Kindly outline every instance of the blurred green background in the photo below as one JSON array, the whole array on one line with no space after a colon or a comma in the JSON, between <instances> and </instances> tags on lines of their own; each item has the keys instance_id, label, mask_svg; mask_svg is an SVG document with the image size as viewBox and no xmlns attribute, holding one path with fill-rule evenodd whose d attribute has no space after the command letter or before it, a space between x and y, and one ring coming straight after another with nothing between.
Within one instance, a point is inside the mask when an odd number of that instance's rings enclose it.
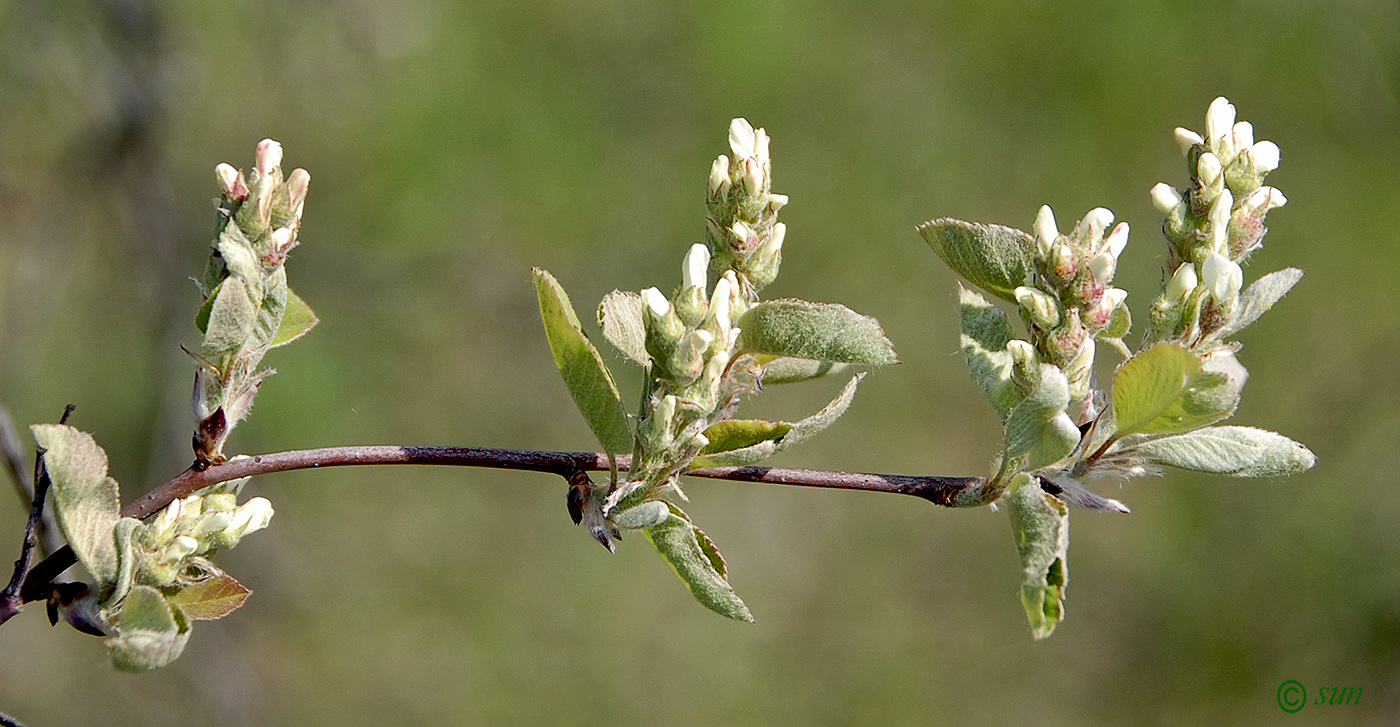
<instances>
[{"instance_id":1,"label":"blurred green background","mask_svg":"<svg viewBox=\"0 0 1400 727\"><path fill-rule=\"evenodd\" d=\"M1308 269L1301 286L1242 337L1252 378L1235 422L1280 430L1318 453L1316 470L1288 480L1233 480L1180 473L1099 488L1133 507L1132 516L1075 513L1067 620L1048 642L1032 642L1017 596L1019 567L1004 513L944 510L911 498L702 481L689 484L690 512L723 549L757 625L730 623L700 608L639 537L610 557L569 521L557 477L463 469L377 468L269 475L248 487L276 502L275 523L221 561L257 593L235 617L201 625L176 665L144 676L114 673L98 640L47 624L38 606L0 628L0 710L32 725L531 724L811 725L824 724L1394 724L1400 721L1400 453L1400 235L1400 8L1394 1L756 2L293 0L278 3L0 0L0 399L20 425L56 419L67 402L104 447L129 500L188 463L191 320L211 224L216 162L250 167L254 143L271 136L314 178L290 281L323 318L311 336L267 358L278 369L230 449L251 452L356 443L448 444L577 450L594 446L553 367L539 323L528 266L551 269L585 316L607 290L677 285L682 252L702 235L704 182L735 115L771 133L776 191L791 195L783 274L765 294L841 302L880 319L904 362L867 378L849 414L817 442L773 461L790 466L927 474L983 474L998 440L993 418L958 357L953 278L912 229L940 215L1029 227L1040 204L1052 204L1064 226L1101 204L1135 227L1118 276L1139 319L1159 281L1163 248L1147 189L1186 179L1172 127L1202 128L1207 103L1224 94L1284 156L1270 181L1289 197L1246 278L1292 264ZM1274 695L1286 681L1364 689L1361 706L1313 706L1285 716ZM749 412L798 417L825 403L841 381L770 391ZM24 509L9 491L0 493L0 560L18 548Z\"/></svg>"}]
</instances>

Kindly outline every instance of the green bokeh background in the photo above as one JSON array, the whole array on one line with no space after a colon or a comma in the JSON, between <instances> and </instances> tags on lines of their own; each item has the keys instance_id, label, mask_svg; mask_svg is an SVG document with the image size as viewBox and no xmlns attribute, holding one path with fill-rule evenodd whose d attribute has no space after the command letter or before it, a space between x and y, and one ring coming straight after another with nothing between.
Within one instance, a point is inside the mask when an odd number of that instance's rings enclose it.
<instances>
[{"instance_id":1,"label":"green bokeh background","mask_svg":"<svg viewBox=\"0 0 1400 727\"><path fill-rule=\"evenodd\" d=\"M700 608L639 537L610 557L568 521L557 477L460 469L378 468L270 475L248 486L276 503L274 524L221 561L257 593L235 617L201 625L174 666L145 676L113 673L99 641L46 623L39 607L0 627L0 710L32 725L670 724L1392 724L1400 722L1399 358L1400 354L1400 7L1393 1L755 2L296 0L274 3L0 0L0 399L19 424L55 420L66 402L79 404L73 423L97 436L128 499L174 474L188 461L191 321L210 225L215 163L249 166L255 141L272 136L314 177L290 281L323 318L311 336L267 358L277 369L230 448L250 452L356 443L450 444L576 450L594 446L559 379L540 330L528 266L550 268L585 315L607 290L677 285L682 252L702 235L704 183L732 116L745 116L773 136L775 191L791 195L783 274L765 294L843 302L882 321L904 363L868 377L847 416L815 442L773 461L791 466L928 474L983 474L997 442L993 416L956 355L955 280L912 230L919 221L942 215L1028 227L1043 202L1067 225L1093 206L1108 206L1135 228L1118 276L1139 319L1159 280L1163 249L1147 189L1186 178L1172 127L1201 128L1209 100L1224 94L1284 156L1271 181L1289 196L1247 278L1291 264L1308 270L1300 287L1242 337L1251 380L1235 422L1281 430L1319 454L1316 470L1287 480L1235 480L1180 473L1103 488L1134 508L1132 516L1074 513L1068 619L1048 642L1032 642L1017 597L1019 568L1004 513L944 510L911 498L702 481L689 484L690 512L724 551L757 624L730 623ZM1313 706L1285 716L1274 693L1289 678L1308 687L1363 687L1361 706ZM840 381L768 391L750 412L798 417L825 403ZM18 548L24 509L0 496L0 558Z\"/></svg>"}]
</instances>

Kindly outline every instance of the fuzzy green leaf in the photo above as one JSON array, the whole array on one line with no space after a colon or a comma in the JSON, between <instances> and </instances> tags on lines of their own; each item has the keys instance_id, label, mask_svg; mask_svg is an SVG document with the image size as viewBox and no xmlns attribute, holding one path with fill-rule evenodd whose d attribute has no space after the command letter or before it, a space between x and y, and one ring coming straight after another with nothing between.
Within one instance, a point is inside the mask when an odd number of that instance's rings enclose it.
<instances>
[{"instance_id":1,"label":"fuzzy green leaf","mask_svg":"<svg viewBox=\"0 0 1400 727\"><path fill-rule=\"evenodd\" d=\"M708 537L691 523L688 518L679 508L668 504L671 514L664 521L643 531L648 539L699 602L717 613L736 620L752 622L753 618L743 601L736 595L728 582L724 562Z\"/></svg>"},{"instance_id":2,"label":"fuzzy green leaf","mask_svg":"<svg viewBox=\"0 0 1400 727\"><path fill-rule=\"evenodd\" d=\"M772 422L760 420L727 420L713 425L704 431L704 436L709 440L709 444L701 450L700 455L712 455L744 448L768 441L781 439L794 425L784 422Z\"/></svg>"},{"instance_id":3,"label":"fuzzy green leaf","mask_svg":"<svg viewBox=\"0 0 1400 727\"><path fill-rule=\"evenodd\" d=\"M1212 355L1205 365L1197 355L1178 343L1159 343L1133 357L1120 366L1114 378L1112 404L1119 436L1137 433L1150 434L1177 433L1203 427L1230 415L1238 403L1239 391L1247 374L1231 355L1224 352Z\"/></svg>"},{"instance_id":4,"label":"fuzzy green leaf","mask_svg":"<svg viewBox=\"0 0 1400 727\"><path fill-rule=\"evenodd\" d=\"M177 612L173 612L160 592L150 586L135 586L127 596L114 620L118 635L107 640L109 655L115 667L121 670L134 672L147 671L162 667L177 659L189 638L189 623Z\"/></svg>"},{"instance_id":5,"label":"fuzzy green leaf","mask_svg":"<svg viewBox=\"0 0 1400 727\"><path fill-rule=\"evenodd\" d=\"M1291 475L1310 469L1316 462L1316 456L1303 445L1275 432L1248 427L1234 426L1221 426L1201 429L1181 434L1148 440L1125 449L1123 454L1143 457L1150 463L1195 471L1244 477L1263 477Z\"/></svg>"},{"instance_id":6,"label":"fuzzy green leaf","mask_svg":"<svg viewBox=\"0 0 1400 727\"><path fill-rule=\"evenodd\" d=\"M264 293L257 314L249 343L250 348L268 348L280 333L290 291L286 282L285 268L277 267L264 283Z\"/></svg>"},{"instance_id":7,"label":"fuzzy green leaf","mask_svg":"<svg viewBox=\"0 0 1400 727\"><path fill-rule=\"evenodd\" d=\"M269 344L269 348L275 348L289 343L296 340L311 330L320 321L306 302L292 291L287 289L284 309L279 328Z\"/></svg>"},{"instance_id":8,"label":"fuzzy green leaf","mask_svg":"<svg viewBox=\"0 0 1400 727\"><path fill-rule=\"evenodd\" d=\"M1068 542L1068 508L1063 502L1042 490L1031 475L1023 473L1014 478L1007 500L1007 507L1023 570L1021 590L1021 599L1035 639L1039 640L1050 636L1064 617L1064 601L1068 578L1067 558Z\"/></svg>"},{"instance_id":9,"label":"fuzzy green leaf","mask_svg":"<svg viewBox=\"0 0 1400 727\"><path fill-rule=\"evenodd\" d=\"M643 366L648 366L652 360L646 349L646 335L643 314L643 300L637 293L614 290L604 297L597 311L597 320L605 339L627 358Z\"/></svg>"},{"instance_id":10,"label":"fuzzy green leaf","mask_svg":"<svg viewBox=\"0 0 1400 727\"><path fill-rule=\"evenodd\" d=\"M917 227L918 232L948 266L974 285L1004 300L1015 302L1014 290L1025 283L1032 271L1032 252L1034 248L1034 237L1020 230L998 225L979 224L948 218L940 218L923 223Z\"/></svg>"},{"instance_id":11,"label":"fuzzy green leaf","mask_svg":"<svg viewBox=\"0 0 1400 727\"><path fill-rule=\"evenodd\" d=\"M759 356L763 371L761 380L763 385L774 385L801 382L843 372L852 366L848 364L802 358Z\"/></svg>"},{"instance_id":12,"label":"fuzzy green leaf","mask_svg":"<svg viewBox=\"0 0 1400 727\"><path fill-rule=\"evenodd\" d=\"M104 583L112 583L117 579L118 565L113 530L119 518L120 500L118 483L107 475L108 463L106 454L90 435L65 425L41 424L29 427L36 441L44 451L44 464L52 483L52 500L59 525L78 559L90 573Z\"/></svg>"},{"instance_id":13,"label":"fuzzy green leaf","mask_svg":"<svg viewBox=\"0 0 1400 727\"><path fill-rule=\"evenodd\" d=\"M248 290L241 279L229 276L217 289L205 327L205 336L201 349L204 358L222 367L225 357L236 354L249 339L258 317L258 312L249 296Z\"/></svg>"},{"instance_id":14,"label":"fuzzy green leaf","mask_svg":"<svg viewBox=\"0 0 1400 727\"><path fill-rule=\"evenodd\" d=\"M749 446L697 457L691 464L691 469L715 466L740 466L755 463L801 443L827 428L843 414L849 406L859 383L866 374L861 373L852 378L838 395L820 411L795 423L780 422L776 424L790 427L786 433L776 440L759 441Z\"/></svg>"},{"instance_id":15,"label":"fuzzy green leaf","mask_svg":"<svg viewBox=\"0 0 1400 727\"><path fill-rule=\"evenodd\" d=\"M893 347L875 319L857 313L842 305L815 303L791 299L781 299L760 303L749 309L736 324L741 330L737 346L740 352L811 359L825 361L871 365L889 365L897 362Z\"/></svg>"},{"instance_id":16,"label":"fuzzy green leaf","mask_svg":"<svg viewBox=\"0 0 1400 727\"><path fill-rule=\"evenodd\" d=\"M117 571L112 590L103 600L107 603L116 603L124 599L135 584L138 573L146 556L138 545L146 526L140 521L134 518L122 517L113 528L113 538L117 560Z\"/></svg>"},{"instance_id":17,"label":"fuzzy green leaf","mask_svg":"<svg viewBox=\"0 0 1400 727\"><path fill-rule=\"evenodd\" d=\"M567 295L556 279L545 270L532 268L545 330L552 353L566 385L588 424L608 453L620 453L631 451L633 439L619 392L596 349L584 333Z\"/></svg>"},{"instance_id":18,"label":"fuzzy green leaf","mask_svg":"<svg viewBox=\"0 0 1400 727\"><path fill-rule=\"evenodd\" d=\"M177 607L189 620L209 620L220 619L240 607L252 592L231 576L222 573L195 584L186 586L169 599L171 604Z\"/></svg>"},{"instance_id":19,"label":"fuzzy green leaf","mask_svg":"<svg viewBox=\"0 0 1400 727\"><path fill-rule=\"evenodd\" d=\"M1055 462L1067 455L1079 441L1079 432L1065 413L1070 399L1069 387L1065 374L1058 368L1049 364L1039 364L1040 377L1035 389L1009 412L1004 429L1005 461L1035 452L1034 462L1028 463L1031 469Z\"/></svg>"},{"instance_id":20,"label":"fuzzy green leaf","mask_svg":"<svg viewBox=\"0 0 1400 727\"><path fill-rule=\"evenodd\" d=\"M959 285L959 305L961 329L960 345L971 374L986 397L996 410L1000 421L1004 422L1020 398L1011 380L1012 361L1005 348L1014 335L1005 315L979 294Z\"/></svg>"},{"instance_id":21,"label":"fuzzy green leaf","mask_svg":"<svg viewBox=\"0 0 1400 727\"><path fill-rule=\"evenodd\" d=\"M1287 268L1260 277L1240 294L1238 305L1234 318L1218 333L1222 337L1236 333L1252 323L1265 313L1295 286L1304 275L1304 271L1297 268Z\"/></svg>"}]
</instances>

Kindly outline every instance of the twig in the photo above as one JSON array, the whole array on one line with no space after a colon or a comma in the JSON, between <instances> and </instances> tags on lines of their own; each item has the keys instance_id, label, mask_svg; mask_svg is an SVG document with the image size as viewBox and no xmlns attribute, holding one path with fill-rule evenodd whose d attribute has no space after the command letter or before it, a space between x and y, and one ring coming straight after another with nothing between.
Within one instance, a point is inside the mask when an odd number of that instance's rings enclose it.
<instances>
[{"instance_id":1,"label":"twig","mask_svg":"<svg viewBox=\"0 0 1400 727\"><path fill-rule=\"evenodd\" d=\"M240 478L283 471L341 466L387 464L469 466L552 473L568 479L578 471L608 471L609 465L606 454L586 452L562 452L456 447L391 446L352 446L282 452L239 458L201 470L193 467L122 508L122 517L146 518L173 502L208 486ZM698 468L684 473L689 476L761 483L909 494L949 508L982 505L984 478L889 475L751 466ZM26 601L44 597L48 582L76 561L71 549L65 547L34 567L21 592ZM630 456L617 457L619 469L630 468Z\"/></svg>"},{"instance_id":2,"label":"twig","mask_svg":"<svg viewBox=\"0 0 1400 727\"><path fill-rule=\"evenodd\" d=\"M20 556L15 565L11 580L0 594L0 624L19 613L26 601L22 592L30 574L34 553L39 544L39 531L41 527L45 501L52 484L44 463L45 450L41 447L36 449L33 482L33 495ZM65 409L59 423L66 423L75 407L71 403ZM51 577L57 576L61 569Z\"/></svg>"}]
</instances>

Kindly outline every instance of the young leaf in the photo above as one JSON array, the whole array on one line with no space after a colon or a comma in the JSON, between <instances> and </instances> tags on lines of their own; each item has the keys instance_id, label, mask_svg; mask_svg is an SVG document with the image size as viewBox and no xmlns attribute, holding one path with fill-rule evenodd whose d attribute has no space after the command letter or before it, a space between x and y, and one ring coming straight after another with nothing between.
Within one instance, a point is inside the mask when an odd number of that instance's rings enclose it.
<instances>
[{"instance_id":1,"label":"young leaf","mask_svg":"<svg viewBox=\"0 0 1400 727\"><path fill-rule=\"evenodd\" d=\"M648 539L699 602L717 613L733 619L752 622L753 618L743 601L736 595L728 582L724 561L707 536L692 524L679 508L668 504L671 514L664 521L643 531Z\"/></svg>"},{"instance_id":2,"label":"young leaf","mask_svg":"<svg viewBox=\"0 0 1400 727\"><path fill-rule=\"evenodd\" d=\"M36 441L45 451L44 466L52 482L52 500L59 525L78 559L90 573L103 583L113 583L117 580L118 566L113 530L119 518L120 501L118 483L107 475L108 461L105 453L89 434L64 425L40 424L29 427Z\"/></svg>"},{"instance_id":3,"label":"young leaf","mask_svg":"<svg viewBox=\"0 0 1400 727\"><path fill-rule=\"evenodd\" d=\"M588 424L608 453L629 452L632 447L632 435L618 390L596 349L583 332L568 296L552 275L540 268L532 268L544 326L552 353L566 385Z\"/></svg>"},{"instance_id":4,"label":"young leaf","mask_svg":"<svg viewBox=\"0 0 1400 727\"><path fill-rule=\"evenodd\" d=\"M1120 366L1114 378L1112 407L1120 436L1136 433L1150 434L1177 433L1205 426L1228 416L1235 408L1246 373L1232 355L1223 352L1212 355L1205 366L1196 354L1177 343L1159 343L1140 353Z\"/></svg>"},{"instance_id":5,"label":"young leaf","mask_svg":"<svg viewBox=\"0 0 1400 727\"><path fill-rule=\"evenodd\" d=\"M1195 471L1244 477L1262 477L1290 475L1310 469L1315 463L1316 456L1303 445L1275 432L1243 426L1221 426L1201 429L1181 434L1148 440L1125 449L1124 455L1141 456L1151 463Z\"/></svg>"},{"instance_id":6,"label":"young leaf","mask_svg":"<svg viewBox=\"0 0 1400 727\"><path fill-rule=\"evenodd\" d=\"M290 292L286 282L285 268L278 267L265 281L263 297L256 316L252 334L248 342L251 348L268 348L281 329L288 298Z\"/></svg>"},{"instance_id":7,"label":"young leaf","mask_svg":"<svg viewBox=\"0 0 1400 727\"><path fill-rule=\"evenodd\" d=\"M218 287L206 325L205 336L201 349L204 358L218 365L224 365L224 358L237 353L249 338L258 315L258 311L249 297L248 289L240 278L229 277Z\"/></svg>"},{"instance_id":8,"label":"young leaf","mask_svg":"<svg viewBox=\"0 0 1400 727\"><path fill-rule=\"evenodd\" d=\"M1287 268L1259 278L1240 294L1237 311L1234 319L1221 330L1219 334L1222 338L1238 332L1256 320L1282 298L1305 275L1303 270L1296 268Z\"/></svg>"},{"instance_id":9,"label":"young leaf","mask_svg":"<svg viewBox=\"0 0 1400 727\"><path fill-rule=\"evenodd\" d=\"M178 608L189 620L209 620L220 619L240 607L252 592L231 576L222 573L195 584L186 586L169 599L170 603Z\"/></svg>"},{"instance_id":10,"label":"young leaf","mask_svg":"<svg viewBox=\"0 0 1400 727\"><path fill-rule=\"evenodd\" d=\"M916 228L920 234L947 265L971 283L998 297L1011 302L1015 301L1014 288L1024 285L1032 271L1032 252L1034 248L1034 238L1023 231L1003 226L971 223L949 218L940 218L923 223Z\"/></svg>"},{"instance_id":11,"label":"young leaf","mask_svg":"<svg viewBox=\"0 0 1400 727\"><path fill-rule=\"evenodd\" d=\"M1021 599L1035 639L1040 640L1050 636L1064 616L1064 600L1068 579L1067 558L1068 540L1068 508L1063 502L1042 490L1030 475L1021 472L1013 481L1007 500L1009 514L1023 570Z\"/></svg>"},{"instance_id":12,"label":"young leaf","mask_svg":"<svg viewBox=\"0 0 1400 727\"><path fill-rule=\"evenodd\" d=\"M604 297L597 311L597 320L605 339L627 358L643 366L648 366L652 360L646 349L646 335L643 317L643 300L637 293L614 290Z\"/></svg>"},{"instance_id":13,"label":"young leaf","mask_svg":"<svg viewBox=\"0 0 1400 727\"><path fill-rule=\"evenodd\" d=\"M762 385L773 385L801 382L842 372L850 368L850 364L801 358L759 356L762 367Z\"/></svg>"},{"instance_id":14,"label":"young leaf","mask_svg":"<svg viewBox=\"0 0 1400 727\"><path fill-rule=\"evenodd\" d=\"M791 299L782 299L759 303L747 311L736 324L741 330L737 346L741 352L812 359L823 361L872 365L885 365L897 362L892 345L875 319L861 315L839 304L823 304Z\"/></svg>"},{"instance_id":15,"label":"young leaf","mask_svg":"<svg viewBox=\"0 0 1400 727\"><path fill-rule=\"evenodd\" d=\"M1040 380L1031 394L1013 408L1007 418L1004 429L1005 459L1009 460L1034 452L1038 453L1029 467L1034 468L1055 462L1067 455L1079 441L1079 432L1065 413L1070 397L1067 378L1059 368L1049 364L1040 364Z\"/></svg>"},{"instance_id":16,"label":"young leaf","mask_svg":"<svg viewBox=\"0 0 1400 727\"><path fill-rule=\"evenodd\" d=\"M173 612L160 592L149 586L135 586L128 595L115 619L118 635L107 640L109 655L115 667L121 670L135 672L152 670L167 665L180 655L189 637L189 623L177 613Z\"/></svg>"},{"instance_id":17,"label":"young leaf","mask_svg":"<svg viewBox=\"0 0 1400 727\"><path fill-rule=\"evenodd\" d=\"M711 455L749 447L763 442L780 439L792 429L792 424L784 422L772 422L760 420L728 420L712 425L703 432L710 443L700 451L700 455Z\"/></svg>"},{"instance_id":18,"label":"young leaf","mask_svg":"<svg viewBox=\"0 0 1400 727\"><path fill-rule=\"evenodd\" d=\"M829 426L843 414L850 405L857 386L866 373L861 373L852 378L838 395L820 411L795 423L777 423L790 428L779 439L760 441L748 446L698 457L691 464L691 469L714 466L740 466L755 463L805 441Z\"/></svg>"},{"instance_id":19,"label":"young leaf","mask_svg":"<svg viewBox=\"0 0 1400 727\"><path fill-rule=\"evenodd\" d=\"M284 310L279 328L269 344L269 349L288 344L304 335L318 324L319 320L307 303L292 291L287 289Z\"/></svg>"},{"instance_id":20,"label":"young leaf","mask_svg":"<svg viewBox=\"0 0 1400 727\"><path fill-rule=\"evenodd\" d=\"M959 304L962 333L960 343L969 370L984 394L997 411L999 419L1004 423L1010 411L1017 403L1019 396L1011 380L1011 357L1006 351L1007 344L1013 336L1007 317L979 294L959 285Z\"/></svg>"}]
</instances>

